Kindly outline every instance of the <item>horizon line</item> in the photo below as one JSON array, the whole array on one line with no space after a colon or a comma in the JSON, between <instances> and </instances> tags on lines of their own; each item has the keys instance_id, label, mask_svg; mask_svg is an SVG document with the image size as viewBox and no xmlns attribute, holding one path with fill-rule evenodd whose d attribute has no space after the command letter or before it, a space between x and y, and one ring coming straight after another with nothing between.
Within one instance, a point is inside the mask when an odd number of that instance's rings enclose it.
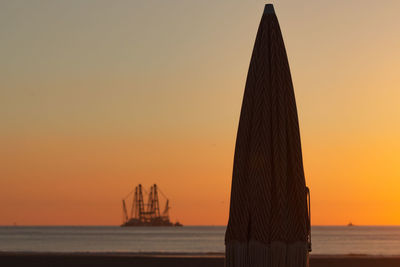
<instances>
[{"instance_id":1,"label":"horizon line","mask_svg":"<svg viewBox=\"0 0 400 267\"><path fill-rule=\"evenodd\" d=\"M71 224L67 225L57 224L0 224L0 227L107 227L116 226L121 227L120 225L112 224L97 225L93 224ZM340 226L351 227L363 226L361 227L376 226L399 226L400 228L400 224L355 224L351 226L349 226L346 224L313 224L310 226L325 227L336 227ZM182 225L185 227L186 226L196 227L203 226L208 226L225 227L228 225L210 224L197 225L195 224L190 224L186 225ZM153 226L146 226L149 227L155 227ZM139 228L141 227L137 227L135 228Z\"/></svg>"}]
</instances>

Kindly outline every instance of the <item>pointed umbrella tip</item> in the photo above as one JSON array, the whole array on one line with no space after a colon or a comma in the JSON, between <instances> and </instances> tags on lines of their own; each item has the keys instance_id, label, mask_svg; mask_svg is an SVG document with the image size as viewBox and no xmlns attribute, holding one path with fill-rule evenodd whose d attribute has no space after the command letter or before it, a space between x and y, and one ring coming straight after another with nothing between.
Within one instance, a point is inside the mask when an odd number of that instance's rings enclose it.
<instances>
[{"instance_id":1,"label":"pointed umbrella tip","mask_svg":"<svg viewBox=\"0 0 400 267\"><path fill-rule=\"evenodd\" d=\"M264 14L275 14L275 13L274 9L273 4L266 4L264 10Z\"/></svg>"}]
</instances>

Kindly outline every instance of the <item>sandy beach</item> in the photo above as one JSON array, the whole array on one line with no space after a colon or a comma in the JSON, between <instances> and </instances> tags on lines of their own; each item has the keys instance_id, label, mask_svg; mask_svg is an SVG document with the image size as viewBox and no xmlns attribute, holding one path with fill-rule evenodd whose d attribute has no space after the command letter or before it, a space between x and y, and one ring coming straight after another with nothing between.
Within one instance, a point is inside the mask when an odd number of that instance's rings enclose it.
<instances>
[{"instance_id":1,"label":"sandy beach","mask_svg":"<svg viewBox=\"0 0 400 267\"><path fill-rule=\"evenodd\" d=\"M224 255L220 254L204 255L182 255L176 254L172 255L142 255L144 254L114 253L79 253L75 254L65 253L20 253L4 252L0 254L0 262L2 266L58 266L62 267L67 266L95 266L99 267L106 266L141 266L156 267L160 266L169 267L183 266L198 267L220 267L224 266ZM400 266L400 256L378 256L356 255L312 255L310 258L310 267L368 267L394 267Z\"/></svg>"}]
</instances>

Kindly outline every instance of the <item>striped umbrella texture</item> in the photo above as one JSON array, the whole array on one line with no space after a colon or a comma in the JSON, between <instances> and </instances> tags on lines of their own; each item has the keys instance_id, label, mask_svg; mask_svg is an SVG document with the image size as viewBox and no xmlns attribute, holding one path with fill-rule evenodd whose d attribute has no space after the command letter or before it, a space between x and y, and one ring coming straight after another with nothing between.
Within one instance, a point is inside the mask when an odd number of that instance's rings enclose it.
<instances>
[{"instance_id":1,"label":"striped umbrella texture","mask_svg":"<svg viewBox=\"0 0 400 267\"><path fill-rule=\"evenodd\" d=\"M259 266L308 266L309 212L307 206L307 197L302 157L297 111L291 75L280 27L272 5L268 3L265 7L259 27L248 72L236 141L232 182L229 220L225 236L226 254L226 267Z\"/></svg>"}]
</instances>

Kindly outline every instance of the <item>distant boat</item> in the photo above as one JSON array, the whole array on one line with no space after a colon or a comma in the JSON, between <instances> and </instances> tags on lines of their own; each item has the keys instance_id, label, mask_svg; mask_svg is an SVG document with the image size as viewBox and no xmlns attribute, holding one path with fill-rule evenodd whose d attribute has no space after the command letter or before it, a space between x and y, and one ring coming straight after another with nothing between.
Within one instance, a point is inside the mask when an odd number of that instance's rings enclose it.
<instances>
[{"instance_id":1,"label":"distant boat","mask_svg":"<svg viewBox=\"0 0 400 267\"><path fill-rule=\"evenodd\" d=\"M169 216L169 201L163 193L159 189L155 183L150 189L148 204L144 202L141 183L132 191L122 200L123 206L123 222L121 226L127 226L131 227L140 226L183 226L181 223L177 222L174 223L170 221ZM166 200L165 210L160 214L158 193L159 192L162 194ZM133 194L133 198L131 211L129 215L128 214L127 208L125 200Z\"/></svg>"},{"instance_id":2,"label":"distant boat","mask_svg":"<svg viewBox=\"0 0 400 267\"><path fill-rule=\"evenodd\" d=\"M346 225L349 227L351 227L356 226L351 222L350 222Z\"/></svg>"}]
</instances>

